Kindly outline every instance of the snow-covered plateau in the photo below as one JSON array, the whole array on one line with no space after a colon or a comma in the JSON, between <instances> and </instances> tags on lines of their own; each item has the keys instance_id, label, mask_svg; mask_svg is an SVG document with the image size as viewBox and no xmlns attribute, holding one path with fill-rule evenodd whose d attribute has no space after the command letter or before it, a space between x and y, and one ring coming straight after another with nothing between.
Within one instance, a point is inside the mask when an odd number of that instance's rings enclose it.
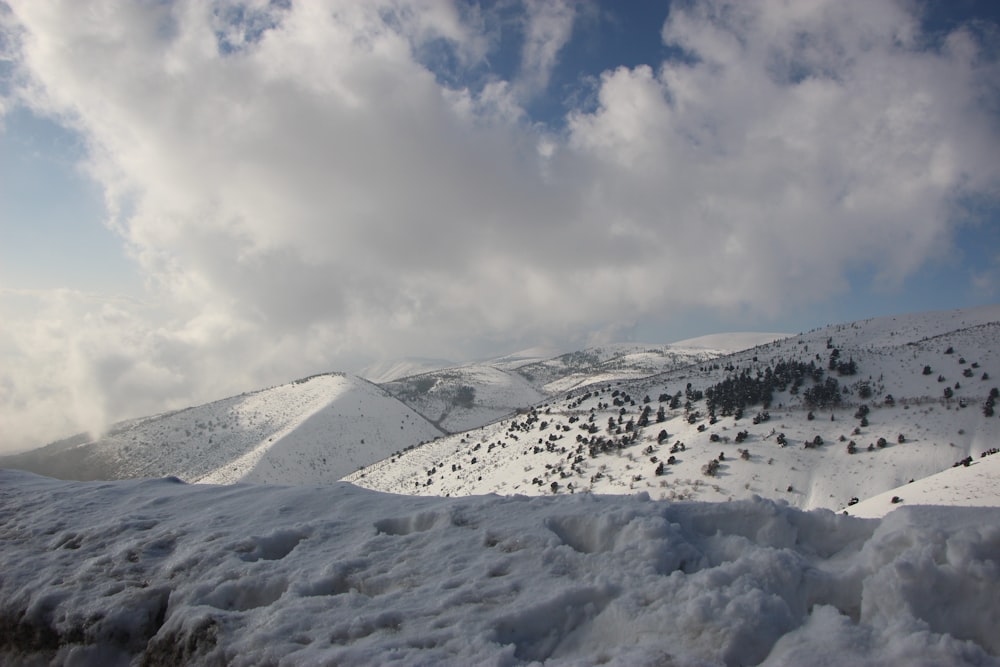
<instances>
[{"instance_id":1,"label":"snow-covered plateau","mask_svg":"<svg viewBox=\"0 0 1000 667\"><path fill-rule=\"evenodd\" d=\"M715 503L653 501L646 496L596 496L421 498L382 494L346 484L318 487L188 485L175 479L105 482L64 482L16 471L0 471L0 660L5 664L116 665L698 665L1000 665L1000 509L904 506L879 519L862 519L820 510L808 512L765 499Z\"/></svg>"}]
</instances>

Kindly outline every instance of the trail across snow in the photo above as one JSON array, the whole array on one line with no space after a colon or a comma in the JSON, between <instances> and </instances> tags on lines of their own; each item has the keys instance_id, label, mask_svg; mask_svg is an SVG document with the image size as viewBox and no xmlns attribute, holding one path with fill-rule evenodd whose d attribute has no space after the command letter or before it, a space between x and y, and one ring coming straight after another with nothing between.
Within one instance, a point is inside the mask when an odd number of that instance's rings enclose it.
<instances>
[{"instance_id":1,"label":"trail across snow","mask_svg":"<svg viewBox=\"0 0 1000 667\"><path fill-rule=\"evenodd\" d=\"M634 497L604 496L419 498L387 495L344 484L322 487L188 485L173 479L100 483L58 481L20 472L0 470L0 661L5 664L460 665L871 665L1000 665L1000 508L901 507L882 519L860 519L824 511L804 512L781 503L757 499L727 503L669 503Z\"/></svg>"}]
</instances>

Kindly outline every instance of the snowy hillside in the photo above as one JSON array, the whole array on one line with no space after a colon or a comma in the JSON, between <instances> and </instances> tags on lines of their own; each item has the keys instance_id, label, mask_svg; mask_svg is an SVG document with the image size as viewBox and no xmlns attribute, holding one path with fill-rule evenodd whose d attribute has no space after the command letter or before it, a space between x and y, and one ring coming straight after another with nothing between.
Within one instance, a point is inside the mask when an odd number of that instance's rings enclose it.
<instances>
[{"instance_id":1,"label":"snowy hillside","mask_svg":"<svg viewBox=\"0 0 1000 667\"><path fill-rule=\"evenodd\" d=\"M126 665L467 665L632 666L653 665L878 666L999 665L1000 509L905 507L878 521L820 512L806 513L776 502L662 503L640 496L415 498L384 495L344 484L322 487L187 485L171 479L101 483L62 482L18 472L0 470L0 662L7 664Z\"/></svg>"},{"instance_id":2,"label":"snowy hillside","mask_svg":"<svg viewBox=\"0 0 1000 667\"><path fill-rule=\"evenodd\" d=\"M445 437L346 478L350 481L378 490L425 495L611 493L647 492L654 498L689 500L732 500L757 495L783 499L798 507L840 509L853 497L865 498L941 471L967 456L976 456L1000 443L1000 418L985 408L991 392L1000 382L1000 307L879 318L827 327L689 367L635 380L597 381L481 429Z\"/></svg>"},{"instance_id":3,"label":"snowy hillside","mask_svg":"<svg viewBox=\"0 0 1000 667\"><path fill-rule=\"evenodd\" d=\"M868 518L882 517L901 506L932 505L967 507L1000 507L1000 456L994 456L996 449L977 458L970 457L948 469L934 475L920 479L852 504L842 511L852 516Z\"/></svg>"},{"instance_id":4,"label":"snowy hillside","mask_svg":"<svg viewBox=\"0 0 1000 667\"><path fill-rule=\"evenodd\" d=\"M189 481L298 484L334 481L359 468L448 433L481 427L544 400L549 394L517 369L536 366L547 351L539 347L492 360L402 377L377 387L366 380L342 374L328 374L179 411L116 424L107 435L94 441L81 434L23 454L0 458L0 467L17 468L68 479L117 479L173 475ZM636 377L699 359L713 358L718 353L701 350L694 352L637 351L633 345L578 354L594 363L568 363L560 356L550 377ZM411 361L369 370L391 376L419 367L419 363Z\"/></svg>"},{"instance_id":5,"label":"snowy hillside","mask_svg":"<svg viewBox=\"0 0 1000 667\"><path fill-rule=\"evenodd\" d=\"M708 349L723 354L737 352L750 348L767 344L784 338L788 338L790 334L776 333L744 332L734 332L730 333L723 333L709 334L672 343L671 347L680 348Z\"/></svg>"},{"instance_id":6,"label":"snowy hillside","mask_svg":"<svg viewBox=\"0 0 1000 667\"><path fill-rule=\"evenodd\" d=\"M384 389L444 431L453 433L479 427L524 407L537 403L546 396L518 374L486 364L471 364L404 378L383 384Z\"/></svg>"},{"instance_id":7,"label":"snowy hillside","mask_svg":"<svg viewBox=\"0 0 1000 667\"><path fill-rule=\"evenodd\" d=\"M697 348L689 349L672 345L650 345L627 343L585 349L517 367L517 372L546 394L556 394L597 382L609 382L650 376L656 373L688 366L720 356L724 352Z\"/></svg>"},{"instance_id":8,"label":"snowy hillside","mask_svg":"<svg viewBox=\"0 0 1000 667\"><path fill-rule=\"evenodd\" d=\"M376 384L387 383L400 378L412 376L452 367L458 365L453 362L439 359L409 358L405 359L381 362L369 365L356 374Z\"/></svg>"},{"instance_id":9,"label":"snowy hillside","mask_svg":"<svg viewBox=\"0 0 1000 667\"><path fill-rule=\"evenodd\" d=\"M584 384L641 377L711 359L723 354L716 350L677 348L671 345L618 344L583 350L550 358L543 356L552 351L541 348L527 350L488 361L421 373L382 383L382 387L446 432L455 433L477 428L543 401L548 397Z\"/></svg>"},{"instance_id":10,"label":"snowy hillside","mask_svg":"<svg viewBox=\"0 0 1000 667\"><path fill-rule=\"evenodd\" d=\"M118 479L172 475L188 481L314 483L334 481L364 465L383 459L396 451L442 434L433 425L371 383L341 374L326 374L172 413L119 424L106 436L93 442L59 444L0 460L0 466L21 468L69 478Z\"/></svg>"}]
</instances>

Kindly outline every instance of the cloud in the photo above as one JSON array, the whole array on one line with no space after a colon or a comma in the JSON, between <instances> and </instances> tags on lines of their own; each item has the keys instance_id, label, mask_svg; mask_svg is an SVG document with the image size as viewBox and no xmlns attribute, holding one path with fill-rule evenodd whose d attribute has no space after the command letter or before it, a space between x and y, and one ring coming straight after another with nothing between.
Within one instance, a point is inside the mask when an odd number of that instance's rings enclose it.
<instances>
[{"instance_id":1,"label":"cloud","mask_svg":"<svg viewBox=\"0 0 1000 667\"><path fill-rule=\"evenodd\" d=\"M65 290L38 292L3 290L0 294L0 311L6 324L0 336L0 346L5 362L0 373L0 406L4 410L4 443L12 447L21 446L39 438L52 439L83 429L101 430L110 415L119 414L122 409L148 409L151 413L160 410L161 401L180 380L168 370L156 365L156 355L151 353L158 344L155 328L128 312L130 304L93 295Z\"/></svg>"},{"instance_id":2,"label":"cloud","mask_svg":"<svg viewBox=\"0 0 1000 667\"><path fill-rule=\"evenodd\" d=\"M85 13L73 2L10 1L4 30L17 33L18 101L73 128L87 140L89 173L103 186L113 226L150 283L145 304L125 306L51 294L14 334L1 408L5 419L33 424L71 398L65 422L89 426L169 405L187 404L328 368L354 368L384 356L469 357L536 343L577 341L693 307L780 309L845 290L848 270L874 268L884 284L899 284L948 246L958 220L953 203L965 193L997 193L999 136L982 97L996 94L997 68L973 35L959 30L935 47L923 43L917 19L896 3L701 2L675 6L661 32L686 58L606 71L600 77L596 107L569 113L564 131L535 124L523 108L523 90L542 91L573 28L574 4L528 3L519 81L482 80L481 63L495 46L480 15L437 2L262 2L90 3Z\"/></svg>"},{"instance_id":3,"label":"cloud","mask_svg":"<svg viewBox=\"0 0 1000 667\"><path fill-rule=\"evenodd\" d=\"M800 3L792 13L781 3L701 3L673 11L663 29L664 41L687 52L689 60L604 73L596 111L572 116L570 144L593 161L594 181L605 188L600 203L612 203L607 215L627 219L637 237L661 246L655 254L679 260L684 272L696 271L706 257L718 267L693 293L696 299L719 303L752 301L775 307L783 300L815 300L842 286L845 266L875 266L881 281L898 284L948 244L954 225L952 199L957 192L995 189L998 173L989 155L997 146L995 123L979 106L976 87L997 79L995 63L978 63L966 35L956 34L941 52L921 50L915 39L916 21L897 6L875 2L862 8L834 2ZM673 285L691 283L676 275Z\"/></svg>"},{"instance_id":4,"label":"cloud","mask_svg":"<svg viewBox=\"0 0 1000 667\"><path fill-rule=\"evenodd\" d=\"M552 71L557 63L558 54L570 39L577 12L577 3L566 0L525 0L525 18L524 43L522 48L519 86L526 98L539 93L547 88Z\"/></svg>"}]
</instances>

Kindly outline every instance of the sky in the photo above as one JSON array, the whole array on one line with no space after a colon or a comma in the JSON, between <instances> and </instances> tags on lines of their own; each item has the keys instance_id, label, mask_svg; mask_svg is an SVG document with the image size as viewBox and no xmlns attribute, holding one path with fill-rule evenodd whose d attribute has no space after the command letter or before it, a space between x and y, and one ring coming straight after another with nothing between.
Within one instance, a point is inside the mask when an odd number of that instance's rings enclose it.
<instances>
[{"instance_id":1,"label":"sky","mask_svg":"<svg viewBox=\"0 0 1000 667\"><path fill-rule=\"evenodd\" d=\"M608 341L665 342L718 331L796 331L883 314L996 303L1000 282L1000 9L990 1L803 0L632 2L509 0L476 3L439 0L288 0L65 1L0 0L0 450L22 449L82 430L97 432L117 420L183 407L327 370L359 370L372 363L409 356L469 361L540 345L569 350Z\"/></svg>"}]
</instances>

